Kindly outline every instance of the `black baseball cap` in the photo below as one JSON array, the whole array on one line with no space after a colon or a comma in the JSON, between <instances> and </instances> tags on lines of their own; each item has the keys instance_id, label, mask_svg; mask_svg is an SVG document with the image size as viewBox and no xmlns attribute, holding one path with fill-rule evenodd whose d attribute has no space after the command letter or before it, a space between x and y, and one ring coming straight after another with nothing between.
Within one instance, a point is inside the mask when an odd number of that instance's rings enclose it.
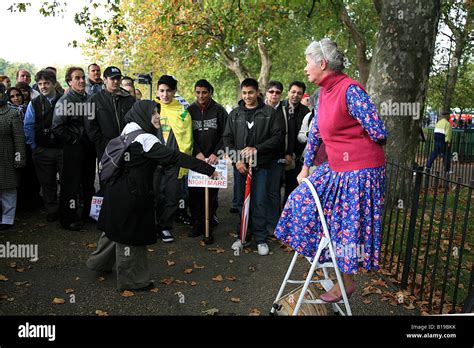
<instances>
[{"instance_id":1,"label":"black baseball cap","mask_svg":"<svg viewBox=\"0 0 474 348\"><path fill-rule=\"evenodd\" d=\"M123 76L120 69L114 66L110 66L106 68L103 75L104 75L105 78L110 78L118 76L123 77Z\"/></svg>"}]
</instances>

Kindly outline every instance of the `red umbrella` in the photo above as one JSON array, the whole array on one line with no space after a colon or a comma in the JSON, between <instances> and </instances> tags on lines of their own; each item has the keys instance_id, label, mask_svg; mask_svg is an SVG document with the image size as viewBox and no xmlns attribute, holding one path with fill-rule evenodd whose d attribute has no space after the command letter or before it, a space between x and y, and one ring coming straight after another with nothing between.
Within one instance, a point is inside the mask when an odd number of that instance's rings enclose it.
<instances>
[{"instance_id":1,"label":"red umbrella","mask_svg":"<svg viewBox=\"0 0 474 348\"><path fill-rule=\"evenodd\" d=\"M250 199L251 190L252 174L252 164L250 161L248 173L246 177L245 192L244 197L244 201L242 209L242 212L240 228L240 239L243 245L245 242L247 232L249 215Z\"/></svg>"}]
</instances>

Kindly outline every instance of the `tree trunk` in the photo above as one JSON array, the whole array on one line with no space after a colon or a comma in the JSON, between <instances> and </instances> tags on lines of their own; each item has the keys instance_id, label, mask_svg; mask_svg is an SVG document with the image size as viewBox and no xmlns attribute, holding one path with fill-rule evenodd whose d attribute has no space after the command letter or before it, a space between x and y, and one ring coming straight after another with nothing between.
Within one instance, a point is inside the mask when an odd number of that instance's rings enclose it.
<instances>
[{"instance_id":1,"label":"tree trunk","mask_svg":"<svg viewBox=\"0 0 474 348\"><path fill-rule=\"evenodd\" d=\"M466 23L463 28L456 28L452 22L448 19L447 23L452 32L454 39L455 49L450 61L450 66L449 66L447 87L445 91L444 90L445 96L443 100L442 112L450 112L452 99L454 94L457 82L458 77L459 67L464 50L466 46L466 40L470 33L472 25L472 20L473 12L468 6L467 11Z\"/></svg>"},{"instance_id":2,"label":"tree trunk","mask_svg":"<svg viewBox=\"0 0 474 348\"><path fill-rule=\"evenodd\" d=\"M250 73L246 67L242 64L239 59L229 52L228 51L220 50L221 56L222 54L223 59L222 63L230 70L235 73L240 82L241 82L246 78L250 77Z\"/></svg>"},{"instance_id":3,"label":"tree trunk","mask_svg":"<svg viewBox=\"0 0 474 348\"><path fill-rule=\"evenodd\" d=\"M260 55L261 61L261 67L259 76L258 80L260 89L264 95L267 88L269 80L272 64L269 54L262 37L258 37L258 47Z\"/></svg>"},{"instance_id":4,"label":"tree trunk","mask_svg":"<svg viewBox=\"0 0 474 348\"><path fill-rule=\"evenodd\" d=\"M422 1L413 1L385 0L382 5L380 16L380 25L369 77L367 83L367 90L376 104L381 115L390 133L387 145L385 149L388 159L409 166L413 163L418 142L420 123L423 113L430 68L434 52L435 42L440 13L440 0Z\"/></svg>"}]
</instances>

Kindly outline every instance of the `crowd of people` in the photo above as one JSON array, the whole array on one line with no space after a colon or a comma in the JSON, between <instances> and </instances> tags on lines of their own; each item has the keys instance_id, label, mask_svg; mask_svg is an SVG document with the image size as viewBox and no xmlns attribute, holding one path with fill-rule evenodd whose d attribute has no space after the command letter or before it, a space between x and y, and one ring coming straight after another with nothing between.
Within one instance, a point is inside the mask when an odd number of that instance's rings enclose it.
<instances>
[{"instance_id":1,"label":"crowd of people","mask_svg":"<svg viewBox=\"0 0 474 348\"><path fill-rule=\"evenodd\" d=\"M13 227L16 207L23 201L45 205L47 222L58 221L64 229L78 232L88 220L93 195L105 197L97 226L102 232L97 249L87 262L89 268L99 271L110 271L116 263L118 289L144 289L151 286L145 247L160 238L164 242L174 242L174 224L181 223L192 225L188 237L203 237L205 228L204 188L187 188L187 168L212 177L218 176L213 166L221 158L232 160L234 182L231 212L241 216L247 175L252 168L251 202L247 240L234 242L238 248L256 241L259 256L269 255L268 236L273 235L305 256L314 257L323 231L308 188L302 181L308 176L320 195L334 244L364 245L363 268L378 269L385 172L385 160L382 145L386 143L387 132L363 86L343 73L343 55L332 40L324 39L309 46L306 52L307 65L305 71L310 81L320 88L310 97L302 81L290 82L284 99L285 89L281 81L271 80L262 92L256 79L246 78L240 84L240 102L230 113L213 98L214 86L204 78L194 84L195 101L190 104L178 94L178 81L172 75L162 75L157 82L157 99L153 101L142 100L132 78L123 75L118 67L106 67L102 77L100 65L90 64L86 72L80 67L68 67L65 78L68 87L64 91L57 82L55 69L50 67L36 73L34 86L30 87L31 73L25 70L18 71L16 87L10 87L8 77L0 77L3 97L0 112L0 145L9 151L3 151L0 193L2 204L2 229ZM120 136L128 140L127 159L121 167L118 179L111 183L102 181L95 185L103 156L108 154L107 145ZM355 289L351 275L357 273L359 257L345 255L337 259L349 297ZM213 226L217 225L218 189L209 189L210 233L204 241L209 244L214 242ZM340 298L340 290L337 284L324 298L330 303ZM316 168L310 176L310 167Z\"/></svg>"}]
</instances>

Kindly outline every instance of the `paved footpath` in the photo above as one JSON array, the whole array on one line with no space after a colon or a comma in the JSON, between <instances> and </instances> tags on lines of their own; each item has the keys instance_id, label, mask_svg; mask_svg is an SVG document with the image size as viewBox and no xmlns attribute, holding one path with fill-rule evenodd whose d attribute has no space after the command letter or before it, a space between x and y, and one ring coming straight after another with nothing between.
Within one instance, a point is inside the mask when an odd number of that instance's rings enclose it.
<instances>
[{"instance_id":1,"label":"paved footpath","mask_svg":"<svg viewBox=\"0 0 474 348\"><path fill-rule=\"evenodd\" d=\"M255 244L240 256L235 256L230 247L235 238L238 215L229 213L232 189L220 190L219 199L220 204L218 215L221 223L215 230L215 243L209 246L200 244L200 238L187 238L188 226L178 225L174 234L176 242L167 244L160 240L147 248L152 277L156 282L156 289L148 292L136 292L130 297L125 297L116 290L116 279L114 274L99 274L89 271L85 265L88 256L95 248L99 235L94 224L88 224L83 231L73 232L61 229L57 223L47 223L45 211L33 214L19 213L15 228L0 232L0 244L38 244L39 259L35 262L25 259L0 258L0 315L94 315L98 314L119 315L203 315L217 311L217 315L246 315L253 314L267 315L292 257L292 252L274 239L269 241L270 255L264 257L257 255ZM398 305L390 298L391 294L376 274L365 273L356 278L360 288L351 299L353 315L419 315L417 311ZM300 277L310 267L306 261L301 261L298 270ZM388 300L382 301L382 294L365 295L369 292L383 292ZM53 303L55 298L60 302L65 301L61 304Z\"/></svg>"}]
</instances>

